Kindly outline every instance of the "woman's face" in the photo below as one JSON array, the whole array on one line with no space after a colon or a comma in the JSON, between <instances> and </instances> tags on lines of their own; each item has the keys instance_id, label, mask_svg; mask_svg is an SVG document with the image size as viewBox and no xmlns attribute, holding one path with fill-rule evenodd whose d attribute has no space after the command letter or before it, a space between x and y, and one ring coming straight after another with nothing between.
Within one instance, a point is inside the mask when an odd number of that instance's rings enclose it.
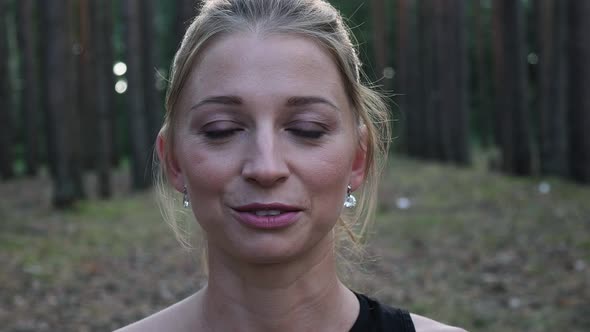
<instances>
[{"instance_id":1,"label":"woman's face","mask_svg":"<svg viewBox=\"0 0 590 332\"><path fill-rule=\"evenodd\" d=\"M217 253L252 263L270 263L283 262L305 254L322 243L331 244L331 231L342 211L347 185L357 188L363 180L366 154L359 143L358 132L337 66L327 52L306 38L289 35L272 35L263 37L250 33L235 33L216 40L205 49L193 69L183 90L179 104L172 155L168 161L169 177L179 192L186 185L194 214L206 233L211 254Z\"/></svg>"}]
</instances>

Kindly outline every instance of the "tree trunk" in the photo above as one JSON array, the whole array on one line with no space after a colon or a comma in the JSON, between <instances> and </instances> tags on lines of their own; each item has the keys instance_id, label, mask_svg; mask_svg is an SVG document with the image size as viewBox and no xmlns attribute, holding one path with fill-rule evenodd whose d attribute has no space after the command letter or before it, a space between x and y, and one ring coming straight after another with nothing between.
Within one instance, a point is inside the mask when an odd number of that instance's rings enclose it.
<instances>
[{"instance_id":1,"label":"tree trunk","mask_svg":"<svg viewBox=\"0 0 590 332\"><path fill-rule=\"evenodd\" d=\"M36 175L38 170L38 151L39 137L38 133L39 129L40 111L39 113L40 98L38 81L38 65L35 30L37 26L34 16L34 0L23 0L18 2L18 18L17 22L18 26L18 39L22 62L20 67L23 80L23 89L21 95L22 121L24 132L24 153L25 171L27 175L32 176Z\"/></svg>"},{"instance_id":2,"label":"tree trunk","mask_svg":"<svg viewBox=\"0 0 590 332\"><path fill-rule=\"evenodd\" d=\"M97 0L92 0L93 19L93 38L95 47L96 63L94 70L95 82L97 101L97 161L96 165L98 184L97 188L99 197L104 198L110 197L112 193L111 184L111 175L110 170L112 157L113 135L112 121L114 104L113 87L114 85L112 71L112 48L111 37L112 33L111 22L112 9L109 2L104 2Z\"/></svg>"},{"instance_id":3,"label":"tree trunk","mask_svg":"<svg viewBox=\"0 0 590 332\"><path fill-rule=\"evenodd\" d=\"M73 69L75 63L69 27L69 3L65 0L57 0L50 3L41 2L44 19L45 40L50 42L45 42L44 63L45 75L47 82L48 130L48 135L54 137L49 140L56 143L52 150L56 155L52 158L55 162L54 187L54 205L61 208L68 207L82 197L81 171L75 144L78 139L76 127L78 123L77 113L72 102L75 98L75 73Z\"/></svg>"},{"instance_id":4,"label":"tree trunk","mask_svg":"<svg viewBox=\"0 0 590 332\"><path fill-rule=\"evenodd\" d=\"M505 65L503 57L504 51L504 42L502 22L502 18L503 4L498 0L493 1L492 16L492 28L493 78L493 93L494 99L493 108L493 136L495 145L500 151L503 147L503 141L502 128L504 127L503 120L504 111L502 112L504 107L505 99L501 92L504 79ZM501 156L501 160L497 162L499 169L503 168L503 164L507 163L507 158L512 154L507 154L505 151L500 154L506 154L506 156Z\"/></svg>"},{"instance_id":5,"label":"tree trunk","mask_svg":"<svg viewBox=\"0 0 590 332\"><path fill-rule=\"evenodd\" d=\"M499 49L495 50L496 60L496 89L495 93L498 103L496 107L499 117L498 126L499 144L502 156L502 167L505 172L516 175L528 175L532 173L532 160L530 123L528 114L527 99L526 93L527 89L526 61L524 49L523 11L521 2L510 0L494 0L495 39L502 45L495 44Z\"/></svg>"},{"instance_id":6,"label":"tree trunk","mask_svg":"<svg viewBox=\"0 0 590 332\"><path fill-rule=\"evenodd\" d=\"M371 7L373 42L373 46L375 57L375 77L387 90L388 86L389 80L384 78L384 71L387 64L387 45L388 45L386 33L386 21L385 0L371 0Z\"/></svg>"},{"instance_id":7,"label":"tree trunk","mask_svg":"<svg viewBox=\"0 0 590 332\"><path fill-rule=\"evenodd\" d=\"M95 0L79 0L79 14L81 54L79 58L80 96L79 103L81 111L80 115L82 130L80 139L83 143L84 147L82 154L83 164L85 169L93 169L96 167L98 151L98 132L97 123L98 119L97 110L97 103L101 101L96 91L97 83L96 70L99 59L96 53L97 40L94 37L96 26L94 23L97 14L96 9L91 7L90 1Z\"/></svg>"},{"instance_id":8,"label":"tree trunk","mask_svg":"<svg viewBox=\"0 0 590 332\"><path fill-rule=\"evenodd\" d=\"M174 29L177 42L176 43L174 49L174 53L178 49L187 28L196 14L198 9L198 3L201 1L191 0L179 0L175 2L176 7L175 24Z\"/></svg>"},{"instance_id":9,"label":"tree trunk","mask_svg":"<svg viewBox=\"0 0 590 332\"><path fill-rule=\"evenodd\" d=\"M74 187L77 198L81 199L85 198L85 193L83 187L83 172L82 143L80 139L82 130L81 127L80 117L83 112L80 106L80 96L79 92L80 88L80 76L79 71L80 57L82 50L80 42L78 17L79 13L79 7L78 0L67 0L67 13L66 11L68 37L69 63L67 68L70 79L68 89L69 98L67 100L67 105L70 111L68 118L69 124L68 123L69 131L67 139L69 139L68 145L71 150L71 171L70 175L73 179Z\"/></svg>"},{"instance_id":10,"label":"tree trunk","mask_svg":"<svg viewBox=\"0 0 590 332\"><path fill-rule=\"evenodd\" d=\"M566 51L566 20L567 2L556 0L540 0L540 17L537 17L538 23L540 53L539 58L540 73L539 96L540 131L539 135L540 149L540 169L542 174L566 176L569 172L568 167L567 134L566 125L567 119L565 94L567 81L565 77L566 71L565 65Z\"/></svg>"},{"instance_id":11,"label":"tree trunk","mask_svg":"<svg viewBox=\"0 0 590 332\"><path fill-rule=\"evenodd\" d=\"M147 131L147 126L145 114L145 95L142 77L143 60L141 30L141 2L138 0L126 0L124 18L127 23L127 42L128 90L127 90L129 105L128 104L129 115L128 120L130 128L131 152L131 161L132 185L134 189L139 190L149 187L150 182L150 178L148 170L149 146L146 135Z\"/></svg>"},{"instance_id":12,"label":"tree trunk","mask_svg":"<svg viewBox=\"0 0 590 332\"><path fill-rule=\"evenodd\" d=\"M0 130L0 177L7 178L11 178L15 175L13 171L14 155L13 146L14 148L13 132L12 128L14 128L13 117L11 113L13 109L12 97L13 93L11 88L8 64L9 53L8 44L8 27L6 18L9 4L9 0L0 0L0 91L0 123L2 123L2 130Z\"/></svg>"},{"instance_id":13,"label":"tree trunk","mask_svg":"<svg viewBox=\"0 0 590 332\"><path fill-rule=\"evenodd\" d=\"M437 73L435 65L436 54L435 15L433 2L429 1L417 1L417 29L418 51L415 55L416 61L418 62L417 69L419 73L416 77L415 107L407 113L414 113L408 124L412 131L412 138L408 137L408 144L410 155L428 159L436 159L437 151L436 140L437 142L437 129L438 125L436 117L436 111L439 93L437 89Z\"/></svg>"},{"instance_id":14,"label":"tree trunk","mask_svg":"<svg viewBox=\"0 0 590 332\"><path fill-rule=\"evenodd\" d=\"M570 84L568 97L569 101L569 128L570 152L569 156L571 175L574 180L584 183L590 183L590 62L590 42L588 33L590 29L590 1L569 0L568 16L569 28L569 66Z\"/></svg>"},{"instance_id":15,"label":"tree trunk","mask_svg":"<svg viewBox=\"0 0 590 332\"><path fill-rule=\"evenodd\" d=\"M395 74L394 78L396 99L396 103L401 115L401 129L402 133L396 133L401 141L397 143L401 150L407 153L409 152L408 145L411 138L412 132L409 126L411 120L415 113L416 109L413 102L416 92L414 85L410 81L410 74L411 72L409 60L411 51L410 47L415 48L416 42L409 43L411 30L411 16L410 0L397 0L397 14L396 55Z\"/></svg>"},{"instance_id":16,"label":"tree trunk","mask_svg":"<svg viewBox=\"0 0 590 332\"><path fill-rule=\"evenodd\" d=\"M450 26L452 29L450 37L452 38L452 47L448 48L452 53L451 58L455 68L454 72L453 97L453 106L452 111L454 115L451 123L452 159L454 163L465 166L470 164L470 146L468 100L468 75L469 61L467 47L467 41L466 30L467 32L465 2L462 0L455 0L451 2L450 10L451 22Z\"/></svg>"},{"instance_id":17,"label":"tree trunk","mask_svg":"<svg viewBox=\"0 0 590 332\"><path fill-rule=\"evenodd\" d=\"M450 37L452 32L449 26L450 15L448 8L448 3L443 3L439 1L433 1L433 26L434 50L432 53L434 57L433 65L434 71L433 77L435 96L433 112L436 120L436 138L432 143L435 147L435 159L443 162L450 161L452 156L452 140L451 142L452 115L447 113L452 109L451 91L454 80L453 76L455 72L454 64L451 60L449 48Z\"/></svg>"},{"instance_id":18,"label":"tree trunk","mask_svg":"<svg viewBox=\"0 0 590 332\"><path fill-rule=\"evenodd\" d=\"M156 50L159 49L154 42L155 29L154 28L154 0L143 0L141 7L142 11L141 20L141 34L143 54L142 55L142 77L144 96L144 100L147 129L147 136L148 144L154 143L163 120L163 112L162 103L159 98L158 92L156 88L157 58Z\"/></svg>"},{"instance_id":19,"label":"tree trunk","mask_svg":"<svg viewBox=\"0 0 590 332\"><path fill-rule=\"evenodd\" d=\"M481 145L485 148L492 146L493 119L490 112L489 83L490 72L486 63L486 50L485 46L489 39L485 29L484 15L481 0L476 0L473 5L474 6L475 44L475 59L477 96L477 110L476 131L479 135Z\"/></svg>"}]
</instances>

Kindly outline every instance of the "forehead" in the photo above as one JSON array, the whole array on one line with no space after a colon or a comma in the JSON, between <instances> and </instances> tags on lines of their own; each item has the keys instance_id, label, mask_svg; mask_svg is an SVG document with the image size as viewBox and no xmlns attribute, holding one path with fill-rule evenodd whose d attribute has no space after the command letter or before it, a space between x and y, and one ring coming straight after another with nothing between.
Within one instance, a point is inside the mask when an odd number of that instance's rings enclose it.
<instances>
[{"instance_id":1,"label":"forehead","mask_svg":"<svg viewBox=\"0 0 590 332\"><path fill-rule=\"evenodd\" d=\"M214 95L235 95L244 98L270 99L275 98L287 98L299 95L318 95L338 104L347 104L342 78L337 65L332 56L322 47L310 39L296 35L278 34L263 35L249 33L234 33L215 40L204 49L193 66L183 91L183 101L193 103L202 98Z\"/></svg>"}]
</instances>

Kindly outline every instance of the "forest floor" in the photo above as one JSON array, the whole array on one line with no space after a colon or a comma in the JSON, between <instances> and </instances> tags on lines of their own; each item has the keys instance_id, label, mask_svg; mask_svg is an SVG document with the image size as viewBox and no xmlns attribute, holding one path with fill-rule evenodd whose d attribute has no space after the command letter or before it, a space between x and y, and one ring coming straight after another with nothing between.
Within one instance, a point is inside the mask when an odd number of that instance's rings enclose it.
<instances>
[{"instance_id":1,"label":"forest floor","mask_svg":"<svg viewBox=\"0 0 590 332\"><path fill-rule=\"evenodd\" d=\"M352 288L365 292L388 303L473 331L590 331L590 188L555 179L515 178L487 172L480 161L473 169L463 169L394 158L384 177L378 217L367 248L367 259L349 281ZM0 330L8 332L25 331L108 331L127 324L167 306L190 294L203 284L203 274L199 271L198 254L182 250L161 217L152 192L130 195L124 193L129 183L123 173L117 173L117 191L113 200L102 201L92 198L66 213L50 209L50 182L46 177L0 183Z\"/></svg>"}]
</instances>

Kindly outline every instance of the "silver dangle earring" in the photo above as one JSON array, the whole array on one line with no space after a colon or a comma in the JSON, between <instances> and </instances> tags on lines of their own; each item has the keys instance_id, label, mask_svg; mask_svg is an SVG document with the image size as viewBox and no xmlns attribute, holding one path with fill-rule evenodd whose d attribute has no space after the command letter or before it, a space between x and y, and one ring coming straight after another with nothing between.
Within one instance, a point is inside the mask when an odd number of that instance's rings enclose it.
<instances>
[{"instance_id":1,"label":"silver dangle earring","mask_svg":"<svg viewBox=\"0 0 590 332\"><path fill-rule=\"evenodd\" d=\"M184 208L188 208L190 205L190 201L188 195L188 193L186 185L183 188L183 206Z\"/></svg>"},{"instance_id":2,"label":"silver dangle earring","mask_svg":"<svg viewBox=\"0 0 590 332\"><path fill-rule=\"evenodd\" d=\"M347 192L346 197L344 203L344 207L348 208L352 208L356 206L357 202L355 197L352 194L352 189L350 185L347 188Z\"/></svg>"}]
</instances>

